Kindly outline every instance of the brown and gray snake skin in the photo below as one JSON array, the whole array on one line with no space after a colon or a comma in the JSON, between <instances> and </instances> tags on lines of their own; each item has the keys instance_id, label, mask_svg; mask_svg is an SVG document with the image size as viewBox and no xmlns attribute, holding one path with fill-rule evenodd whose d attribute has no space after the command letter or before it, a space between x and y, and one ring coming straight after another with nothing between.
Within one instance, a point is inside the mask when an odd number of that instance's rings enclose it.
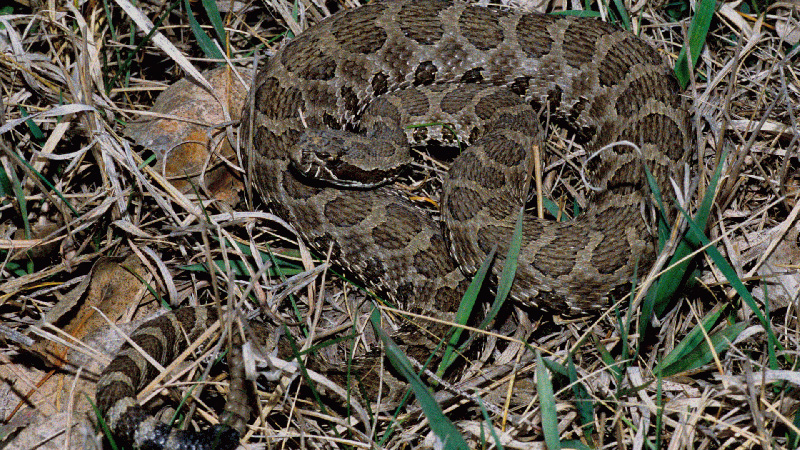
<instances>
[{"instance_id":1,"label":"brown and gray snake skin","mask_svg":"<svg viewBox=\"0 0 800 450\"><path fill-rule=\"evenodd\" d=\"M403 308L444 317L456 310L469 279L492 248L498 245L494 274L499 273L519 210L528 198L533 146L541 143L539 110L549 111L551 119L571 130L590 156L584 170L589 184L597 188L586 211L570 222L557 222L525 216L519 264L511 294L516 301L564 313L584 313L600 309L611 291L630 282L635 272L643 273L654 258L655 244L644 166L653 174L665 200L670 194L669 178L682 179L685 154L690 145L687 109L673 74L657 51L633 34L596 20L486 8L438 0L398 0L377 2L338 13L301 33L274 55L258 73L242 122L245 167L250 181L276 214L293 225L307 243L324 255L331 248L333 261ZM173 431L149 416L133 399L154 371L139 354L126 345L103 373L97 387L97 401L116 436L136 447L180 449L234 448L248 418L241 388L230 390L238 405L226 409L222 424L202 434ZM382 182L391 179L409 159L409 143L437 141L451 145L457 140L470 146L456 158L444 181L441 202L442 225L395 188ZM217 317L212 308L188 308L153 320L134 333L133 340L164 364ZM420 123L444 123L447 127L408 128ZM622 140L634 142L639 150L629 145L603 146Z\"/></svg>"}]
</instances>

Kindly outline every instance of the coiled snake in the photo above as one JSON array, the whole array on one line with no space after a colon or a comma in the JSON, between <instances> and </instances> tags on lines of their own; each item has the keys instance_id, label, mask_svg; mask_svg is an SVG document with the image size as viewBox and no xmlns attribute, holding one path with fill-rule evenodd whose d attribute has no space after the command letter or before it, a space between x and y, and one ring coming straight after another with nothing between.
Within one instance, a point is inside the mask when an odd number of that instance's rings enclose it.
<instances>
[{"instance_id":1,"label":"coiled snake","mask_svg":"<svg viewBox=\"0 0 800 450\"><path fill-rule=\"evenodd\" d=\"M557 223L532 217L524 218L522 250L511 296L518 301L563 312L583 312L599 309L610 291L629 282L636 269L641 274L654 256L653 228L643 211L651 202L643 169L647 166L663 193L669 192L668 177L681 177L685 150L689 148L687 112L674 77L656 50L632 34L596 20L516 12L436 0L379 1L339 13L315 25L288 43L259 70L243 121L244 161L250 180L275 213L294 226L306 242L323 253L332 248L332 260L404 308L441 315L455 311L468 279L495 245L503 256L520 208L527 200L532 147L540 142L537 110L548 110L554 120L570 128L592 156L585 166L588 182L597 189L587 210L573 221ZM117 435L137 446L158 445L167 448L206 448L215 437L221 447L235 446L247 413L227 414L235 432L223 425L203 435L173 431L151 418L133 400L148 378L148 363L130 348L124 348L103 374L98 384L97 402ZM441 212L445 228L385 182L395 176L409 159L409 143L433 140L447 144L459 140L470 145L454 162L442 185ZM217 317L207 308L170 314L138 330L132 338L159 361L168 361L184 343L184 329L189 339ZM447 127L409 128L412 124L439 122ZM624 139L639 146L618 145L596 152L604 146Z\"/></svg>"}]
</instances>

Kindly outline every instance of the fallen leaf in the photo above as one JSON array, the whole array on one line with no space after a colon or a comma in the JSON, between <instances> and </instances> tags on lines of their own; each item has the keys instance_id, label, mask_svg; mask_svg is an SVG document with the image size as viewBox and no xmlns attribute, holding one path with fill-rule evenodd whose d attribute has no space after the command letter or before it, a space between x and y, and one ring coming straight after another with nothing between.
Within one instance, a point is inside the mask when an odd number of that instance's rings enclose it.
<instances>
[{"instance_id":1,"label":"fallen leaf","mask_svg":"<svg viewBox=\"0 0 800 450\"><path fill-rule=\"evenodd\" d=\"M64 322L59 327L78 340L83 340L88 334L105 325L106 321L94 308L101 311L112 320L119 318L131 304L137 300L142 284L140 280L146 273L146 269L137 256L133 254L121 262L116 258L101 258L95 264L87 278L60 300L46 315L44 319L46 323ZM44 340L39 343L33 348L47 358L53 365L60 366L66 359L68 348L56 342Z\"/></svg>"},{"instance_id":2,"label":"fallen leaf","mask_svg":"<svg viewBox=\"0 0 800 450\"><path fill-rule=\"evenodd\" d=\"M243 187L241 179L232 168L230 164L237 164L235 152L225 133L225 129L218 126L229 120L238 121L252 79L241 70L244 85L228 66L203 73L206 79L214 89L212 94L188 77L175 83L159 95L150 112L155 114L144 115L126 127L125 133L136 142L154 153L159 172L183 193L190 193L196 188L204 188L211 197L231 205L236 204ZM230 119L226 119L225 110L229 111ZM228 106L223 110L223 103Z\"/></svg>"}]
</instances>

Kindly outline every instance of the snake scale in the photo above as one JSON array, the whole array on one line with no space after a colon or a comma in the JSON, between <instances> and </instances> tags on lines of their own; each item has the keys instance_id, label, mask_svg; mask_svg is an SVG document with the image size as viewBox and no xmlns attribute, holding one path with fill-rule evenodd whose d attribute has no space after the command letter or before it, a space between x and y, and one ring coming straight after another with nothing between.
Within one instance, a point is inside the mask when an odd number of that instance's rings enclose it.
<instances>
[{"instance_id":1,"label":"snake scale","mask_svg":"<svg viewBox=\"0 0 800 450\"><path fill-rule=\"evenodd\" d=\"M528 197L533 146L540 144L539 111L548 111L551 119L571 130L590 155L584 169L589 184L595 187L589 208L574 220L560 223L525 216L522 248L511 296L522 303L568 313L598 310L611 291L629 282L636 271L643 273L655 252L645 168L649 168L662 192L669 193L669 177L681 179L686 150L690 144L687 109L674 76L657 51L635 35L596 20L486 8L442 0L379 1L339 12L315 25L282 47L258 72L242 122L243 158L249 179L276 214L294 226L305 241L322 253L332 250L332 260L404 308L443 317L455 311L469 278L494 246L504 256L519 210ZM239 403L227 409L222 424L204 433L173 431L151 417L133 400L153 372L143 357L126 345L102 374L97 391L97 403L117 436L137 447L181 449L234 447L248 417L240 388L230 390ZM451 146L456 140L470 146L456 158L444 181L440 205L444 227L385 181L393 178L409 160L409 144L433 141ZM132 339L163 364L217 317L211 308L194 308L162 316L136 330ZM448 125L410 128L410 124L433 123ZM623 139L637 145L608 146ZM494 271L503 267L500 255Z\"/></svg>"}]
</instances>

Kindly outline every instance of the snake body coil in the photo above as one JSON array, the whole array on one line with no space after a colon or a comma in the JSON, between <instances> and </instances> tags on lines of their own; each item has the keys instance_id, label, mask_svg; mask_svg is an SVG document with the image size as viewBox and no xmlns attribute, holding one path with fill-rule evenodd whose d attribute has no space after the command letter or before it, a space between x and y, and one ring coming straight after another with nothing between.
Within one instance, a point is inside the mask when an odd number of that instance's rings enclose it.
<instances>
[{"instance_id":1,"label":"snake body coil","mask_svg":"<svg viewBox=\"0 0 800 450\"><path fill-rule=\"evenodd\" d=\"M571 129L590 154L614 141L627 140L639 146L617 145L596 154L586 165L589 183L598 188L587 211L571 222L557 223L526 216L519 265L511 295L518 301L563 312L597 310L611 291L629 282L634 272L643 273L654 254L653 226L642 211L651 204L643 167L649 168L662 192L669 192L669 176L680 179L685 152L690 143L686 108L673 75L656 50L637 37L600 21L484 8L441 0L380 1L335 14L290 41L259 71L243 119L244 160L251 182L278 215L295 227L306 242L324 254L331 247L333 260L406 309L444 317L455 311L469 278L495 244L503 256L520 207L527 199L532 146L540 144L537 110L550 110L552 119ZM163 448L188 449L197 436L176 436L154 424L132 400L147 376L148 365L138 353L124 349L105 371L98 385L98 402L116 432L139 447L160 440ZM434 140L446 143L459 140L471 146L455 160L444 182L441 204L445 228L389 185L362 188L392 177L408 158L408 143ZM193 329L198 323L194 315L137 330L140 345L163 364L183 335L178 328ZM220 427L200 440L224 437L229 444L236 437ZM408 125L441 122L450 126L408 129ZM211 320L203 308L199 322ZM242 432L244 420L237 420L236 431Z\"/></svg>"}]
</instances>

